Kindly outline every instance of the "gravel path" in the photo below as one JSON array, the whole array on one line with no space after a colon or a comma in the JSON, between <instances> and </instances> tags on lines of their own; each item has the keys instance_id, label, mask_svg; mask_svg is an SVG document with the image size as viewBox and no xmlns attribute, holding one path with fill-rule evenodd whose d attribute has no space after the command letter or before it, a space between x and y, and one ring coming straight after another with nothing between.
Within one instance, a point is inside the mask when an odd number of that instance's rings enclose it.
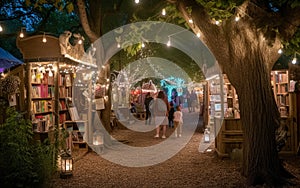
<instances>
[{"instance_id":1,"label":"gravel path","mask_svg":"<svg viewBox=\"0 0 300 188\"><path fill-rule=\"evenodd\" d=\"M55 175L51 183L51 187L55 188L60 187L86 188L93 187L152 187L214 187L218 188L221 187L247 187L245 183L245 178L241 176L239 171L240 167L240 163L229 159L221 159L216 156L215 152L199 152L199 145L202 141L203 134L196 131L191 137L188 143L178 152L175 155L160 163L148 166L136 167L130 167L114 163L105 159L111 153L118 151L118 145L113 149L106 149L102 156L94 152L89 152L76 161L73 177L66 179L60 179L58 174ZM130 130L116 129L113 133L114 138L118 140L127 140L127 145L135 147L151 147L162 143L166 140L152 138L155 134L154 130L142 133L135 132ZM286 168L298 178L292 181L297 184L295 187L300 187L300 157L285 159ZM168 140L174 142L174 145L178 145L178 140L186 138L173 138L173 129L168 128L167 133ZM126 160L129 155L132 161L139 160L144 155L131 155L125 152L120 157ZM186 123L192 116L196 114L185 114ZM77 151L76 156L82 154L82 151ZM213 143L209 146L213 150ZM187 132L187 127L183 130Z\"/></svg>"}]
</instances>

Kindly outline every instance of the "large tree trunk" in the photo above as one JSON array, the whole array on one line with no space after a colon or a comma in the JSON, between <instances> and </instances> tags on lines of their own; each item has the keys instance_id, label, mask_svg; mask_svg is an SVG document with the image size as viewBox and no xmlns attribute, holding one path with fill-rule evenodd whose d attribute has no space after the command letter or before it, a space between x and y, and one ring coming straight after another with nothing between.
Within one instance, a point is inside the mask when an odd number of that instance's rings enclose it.
<instances>
[{"instance_id":1,"label":"large tree trunk","mask_svg":"<svg viewBox=\"0 0 300 188\"><path fill-rule=\"evenodd\" d=\"M274 97L272 89L270 76L271 66L275 60L270 55L270 51L274 51L271 46L267 45L264 38L261 34L257 34L257 30L253 29L250 25L245 24L242 26L237 26L229 27L223 31L227 32L228 47L231 55L229 66L224 64L224 62L220 62L223 68L223 71L227 74L229 79L236 89L239 99L239 105L244 134L243 153L243 175L247 177L248 185L253 185L266 183L269 185L278 185L285 182L281 175L281 166L276 148L275 131L279 124L280 117ZM236 35L237 29L240 34Z\"/></svg>"}]
</instances>

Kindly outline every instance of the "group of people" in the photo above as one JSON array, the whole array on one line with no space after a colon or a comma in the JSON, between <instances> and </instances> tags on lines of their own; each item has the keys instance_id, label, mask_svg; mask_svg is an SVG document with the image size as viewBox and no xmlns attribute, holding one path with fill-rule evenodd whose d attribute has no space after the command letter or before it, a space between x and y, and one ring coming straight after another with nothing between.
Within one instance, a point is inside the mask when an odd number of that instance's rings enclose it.
<instances>
[{"instance_id":1,"label":"group of people","mask_svg":"<svg viewBox=\"0 0 300 188\"><path fill-rule=\"evenodd\" d=\"M179 104L179 100L173 97L173 92L172 95L173 99L169 102L167 97L164 92L165 91L159 91L156 98L153 98L150 93L146 93L146 97L144 102L146 111L146 124L155 124L156 128L156 133L155 138L159 138L161 129L162 129L162 137L160 138L166 138L166 134L167 126L176 128L175 129L175 137L181 137L182 132L183 116L182 112L181 111L181 105Z\"/></svg>"}]
</instances>

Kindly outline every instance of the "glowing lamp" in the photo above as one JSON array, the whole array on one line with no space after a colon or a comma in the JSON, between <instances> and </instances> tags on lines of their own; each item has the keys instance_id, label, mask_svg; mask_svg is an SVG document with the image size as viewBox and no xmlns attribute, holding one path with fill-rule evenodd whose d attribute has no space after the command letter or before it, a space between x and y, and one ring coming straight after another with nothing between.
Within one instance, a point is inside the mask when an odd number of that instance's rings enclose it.
<instances>
[{"instance_id":1,"label":"glowing lamp","mask_svg":"<svg viewBox=\"0 0 300 188\"><path fill-rule=\"evenodd\" d=\"M64 179L67 178L71 177L73 174L73 160L72 156L68 153L64 153L60 155L61 159L61 166L60 177Z\"/></svg>"}]
</instances>

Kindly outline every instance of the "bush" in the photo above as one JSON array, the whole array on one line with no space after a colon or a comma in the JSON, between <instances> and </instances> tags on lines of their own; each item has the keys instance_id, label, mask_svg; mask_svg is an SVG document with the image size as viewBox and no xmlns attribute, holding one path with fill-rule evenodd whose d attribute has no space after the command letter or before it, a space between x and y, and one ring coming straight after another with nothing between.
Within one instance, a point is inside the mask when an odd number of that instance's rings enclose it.
<instances>
[{"instance_id":1,"label":"bush","mask_svg":"<svg viewBox=\"0 0 300 188\"><path fill-rule=\"evenodd\" d=\"M44 143L35 142L33 138L32 126L30 121L23 118L21 114L17 112L14 108L7 108L6 113L7 117L4 123L0 125L0 177L1 187L43 187L46 183L55 169L53 158L54 160L53 153L54 150L51 145Z\"/></svg>"}]
</instances>

